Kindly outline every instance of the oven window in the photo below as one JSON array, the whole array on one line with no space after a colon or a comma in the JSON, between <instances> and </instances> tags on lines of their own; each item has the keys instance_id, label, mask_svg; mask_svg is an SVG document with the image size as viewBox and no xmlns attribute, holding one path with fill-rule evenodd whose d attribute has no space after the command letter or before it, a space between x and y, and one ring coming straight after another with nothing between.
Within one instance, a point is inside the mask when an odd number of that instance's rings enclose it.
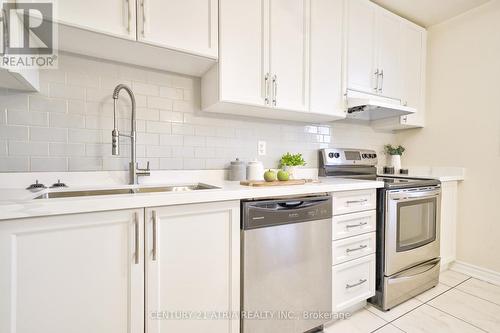
<instances>
[{"instance_id":1,"label":"oven window","mask_svg":"<svg viewBox=\"0 0 500 333\"><path fill-rule=\"evenodd\" d=\"M401 252L417 248L432 242L436 240L436 214L437 198L430 198L432 199L427 199L398 203L397 238L397 252Z\"/></svg>"}]
</instances>

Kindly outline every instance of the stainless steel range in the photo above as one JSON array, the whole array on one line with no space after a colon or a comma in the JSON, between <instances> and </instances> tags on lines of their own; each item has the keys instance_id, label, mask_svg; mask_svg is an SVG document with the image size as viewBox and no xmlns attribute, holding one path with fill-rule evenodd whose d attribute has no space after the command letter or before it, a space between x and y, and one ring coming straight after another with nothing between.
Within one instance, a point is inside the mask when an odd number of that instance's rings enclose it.
<instances>
[{"instance_id":1,"label":"stainless steel range","mask_svg":"<svg viewBox=\"0 0 500 333\"><path fill-rule=\"evenodd\" d=\"M377 191L377 252L376 295L369 301L383 310L387 310L437 285L439 280L440 262L440 223L441 185L438 180L401 178L396 177L377 177L377 153L370 150L348 149L322 149L319 156L320 166L319 173L320 177L335 177L359 179L369 179L383 181L385 186Z\"/></svg>"}]
</instances>

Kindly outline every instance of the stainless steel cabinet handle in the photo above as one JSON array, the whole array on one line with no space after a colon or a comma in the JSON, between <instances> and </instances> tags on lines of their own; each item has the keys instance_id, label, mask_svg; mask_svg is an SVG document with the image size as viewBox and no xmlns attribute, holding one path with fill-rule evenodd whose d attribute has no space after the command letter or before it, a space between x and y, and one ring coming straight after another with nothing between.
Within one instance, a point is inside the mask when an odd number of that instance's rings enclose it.
<instances>
[{"instance_id":1,"label":"stainless steel cabinet handle","mask_svg":"<svg viewBox=\"0 0 500 333\"><path fill-rule=\"evenodd\" d=\"M357 248L353 249L346 249L346 253L349 253L359 251L364 249L368 247L368 245L361 245Z\"/></svg>"},{"instance_id":2,"label":"stainless steel cabinet handle","mask_svg":"<svg viewBox=\"0 0 500 333\"><path fill-rule=\"evenodd\" d=\"M132 0L125 0L125 1L127 8L127 32L129 32L130 34L131 29L131 25L132 11L131 4Z\"/></svg>"},{"instance_id":3,"label":"stainless steel cabinet handle","mask_svg":"<svg viewBox=\"0 0 500 333\"><path fill-rule=\"evenodd\" d=\"M141 4L142 10L142 30L141 32L143 37L145 37L146 23L146 0L142 0Z\"/></svg>"},{"instance_id":4,"label":"stainless steel cabinet handle","mask_svg":"<svg viewBox=\"0 0 500 333\"><path fill-rule=\"evenodd\" d=\"M376 92L378 92L379 88L379 69L377 69L374 74L376 79L376 84L374 90Z\"/></svg>"},{"instance_id":5,"label":"stainless steel cabinet handle","mask_svg":"<svg viewBox=\"0 0 500 333\"><path fill-rule=\"evenodd\" d=\"M367 282L369 280L365 279L360 279L359 282L351 285L350 284L346 284L346 289L354 288L355 287L359 286Z\"/></svg>"},{"instance_id":6,"label":"stainless steel cabinet handle","mask_svg":"<svg viewBox=\"0 0 500 333\"><path fill-rule=\"evenodd\" d=\"M368 222L361 222L361 223L354 225L346 225L346 229L348 229L352 228L361 227L368 224Z\"/></svg>"},{"instance_id":7,"label":"stainless steel cabinet handle","mask_svg":"<svg viewBox=\"0 0 500 333\"><path fill-rule=\"evenodd\" d=\"M384 80L384 70L382 69L379 75L380 75L380 85L379 92L381 93L383 92Z\"/></svg>"},{"instance_id":8,"label":"stainless steel cabinet handle","mask_svg":"<svg viewBox=\"0 0 500 333\"><path fill-rule=\"evenodd\" d=\"M277 104L277 76L275 75L274 74L272 78L273 84L273 106L276 106Z\"/></svg>"},{"instance_id":9,"label":"stainless steel cabinet handle","mask_svg":"<svg viewBox=\"0 0 500 333\"><path fill-rule=\"evenodd\" d=\"M269 103L269 91L270 83L269 85L270 74L268 73L267 72L264 78L265 82L265 104L268 105Z\"/></svg>"},{"instance_id":10,"label":"stainless steel cabinet handle","mask_svg":"<svg viewBox=\"0 0 500 333\"><path fill-rule=\"evenodd\" d=\"M346 201L346 204L355 204L357 203L362 204L368 202L368 199L362 199L360 200L354 200Z\"/></svg>"},{"instance_id":11,"label":"stainless steel cabinet handle","mask_svg":"<svg viewBox=\"0 0 500 333\"><path fill-rule=\"evenodd\" d=\"M140 247L139 245L140 239L139 222L138 213L134 213L134 217L135 237L135 250L134 254L135 260L135 264L139 264Z\"/></svg>"},{"instance_id":12,"label":"stainless steel cabinet handle","mask_svg":"<svg viewBox=\"0 0 500 333\"><path fill-rule=\"evenodd\" d=\"M157 259L157 212L155 211L153 211L152 228L152 261L156 261Z\"/></svg>"},{"instance_id":13,"label":"stainless steel cabinet handle","mask_svg":"<svg viewBox=\"0 0 500 333\"><path fill-rule=\"evenodd\" d=\"M9 30L9 26L7 16L7 10L2 8L1 11L2 15L1 19L3 27L3 37L2 35L3 41L2 45L3 49L0 49L0 53L5 53L6 49L10 47L10 41L9 36L10 38Z\"/></svg>"}]
</instances>

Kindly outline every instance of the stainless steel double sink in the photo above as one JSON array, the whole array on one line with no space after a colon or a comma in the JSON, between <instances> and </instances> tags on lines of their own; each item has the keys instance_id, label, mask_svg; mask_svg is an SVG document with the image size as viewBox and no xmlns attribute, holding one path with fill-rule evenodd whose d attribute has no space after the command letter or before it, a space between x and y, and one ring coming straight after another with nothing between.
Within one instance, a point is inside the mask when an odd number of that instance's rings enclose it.
<instances>
[{"instance_id":1,"label":"stainless steel double sink","mask_svg":"<svg viewBox=\"0 0 500 333\"><path fill-rule=\"evenodd\" d=\"M151 193L174 192L188 192L202 190L221 189L218 187L201 183L196 183L194 184L170 185L154 187L141 187L133 188L111 189L84 190L78 191L68 191L46 192L34 198L35 199L69 198L74 197L97 196L113 195L130 194Z\"/></svg>"}]
</instances>

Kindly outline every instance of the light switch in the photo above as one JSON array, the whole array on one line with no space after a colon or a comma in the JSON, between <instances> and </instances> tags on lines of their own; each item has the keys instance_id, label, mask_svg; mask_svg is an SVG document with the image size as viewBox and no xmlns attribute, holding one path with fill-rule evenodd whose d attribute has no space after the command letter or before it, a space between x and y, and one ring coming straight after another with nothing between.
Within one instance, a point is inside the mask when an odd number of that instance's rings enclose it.
<instances>
[{"instance_id":1,"label":"light switch","mask_svg":"<svg viewBox=\"0 0 500 333\"><path fill-rule=\"evenodd\" d=\"M258 154L259 156L263 156L266 155L266 142L264 141L258 141Z\"/></svg>"}]
</instances>

